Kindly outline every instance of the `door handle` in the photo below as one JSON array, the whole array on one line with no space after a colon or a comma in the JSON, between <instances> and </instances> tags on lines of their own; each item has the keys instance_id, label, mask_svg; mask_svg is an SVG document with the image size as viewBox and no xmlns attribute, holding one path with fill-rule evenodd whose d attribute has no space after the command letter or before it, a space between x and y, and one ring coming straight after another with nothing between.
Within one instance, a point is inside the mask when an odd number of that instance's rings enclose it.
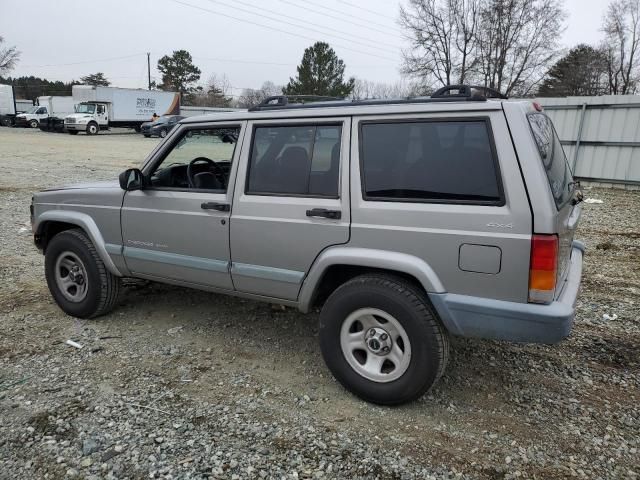
<instances>
[{"instance_id":1,"label":"door handle","mask_svg":"<svg viewBox=\"0 0 640 480\"><path fill-rule=\"evenodd\" d=\"M311 217L321 217L331 219L341 219L341 211L337 210L330 210L322 208L314 208L306 211L306 216Z\"/></svg>"},{"instance_id":2,"label":"door handle","mask_svg":"<svg viewBox=\"0 0 640 480\"><path fill-rule=\"evenodd\" d=\"M225 203L211 202L205 202L201 204L201 208L205 210L215 210L223 212L227 212L230 211L230 205Z\"/></svg>"}]
</instances>

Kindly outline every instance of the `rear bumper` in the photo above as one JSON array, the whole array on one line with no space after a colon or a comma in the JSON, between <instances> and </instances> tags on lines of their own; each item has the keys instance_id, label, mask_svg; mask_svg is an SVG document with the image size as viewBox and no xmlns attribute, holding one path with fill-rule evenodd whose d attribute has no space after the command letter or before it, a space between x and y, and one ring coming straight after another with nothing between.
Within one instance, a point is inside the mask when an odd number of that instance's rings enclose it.
<instances>
[{"instance_id":1,"label":"rear bumper","mask_svg":"<svg viewBox=\"0 0 640 480\"><path fill-rule=\"evenodd\" d=\"M584 246L579 242L574 242L571 257L570 270L560 295L555 301L547 305L511 302L448 293L428 295L446 328L454 335L519 342L551 344L556 343L567 337L570 333L575 315L575 306L581 281Z\"/></svg>"}]
</instances>

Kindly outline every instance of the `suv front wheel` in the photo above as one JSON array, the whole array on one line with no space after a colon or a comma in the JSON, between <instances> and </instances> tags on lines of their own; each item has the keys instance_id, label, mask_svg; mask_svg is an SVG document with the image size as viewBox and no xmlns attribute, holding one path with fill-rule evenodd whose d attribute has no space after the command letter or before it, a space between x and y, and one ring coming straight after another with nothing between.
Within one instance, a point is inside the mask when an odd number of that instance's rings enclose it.
<instances>
[{"instance_id":1,"label":"suv front wheel","mask_svg":"<svg viewBox=\"0 0 640 480\"><path fill-rule=\"evenodd\" d=\"M93 318L109 312L114 306L117 300L120 286L120 279L108 271L91 241L83 231L74 229L64 231L54 236L46 247L45 258L45 274L48 286L56 302L64 312L72 316L82 318Z\"/></svg>"},{"instance_id":2,"label":"suv front wheel","mask_svg":"<svg viewBox=\"0 0 640 480\"><path fill-rule=\"evenodd\" d=\"M370 274L356 277L336 289L326 302L320 316L320 345L325 362L337 380L346 388L363 399L377 404L394 405L411 401L423 396L443 373L447 362L449 350L448 334L437 319L423 291L411 283L391 275Z\"/></svg>"}]
</instances>

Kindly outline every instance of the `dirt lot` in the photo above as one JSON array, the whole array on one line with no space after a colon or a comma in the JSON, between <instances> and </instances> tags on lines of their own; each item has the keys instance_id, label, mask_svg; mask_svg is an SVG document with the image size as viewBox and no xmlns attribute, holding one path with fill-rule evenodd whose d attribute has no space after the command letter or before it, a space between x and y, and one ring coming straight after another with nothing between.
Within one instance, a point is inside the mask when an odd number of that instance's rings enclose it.
<instances>
[{"instance_id":1,"label":"dirt lot","mask_svg":"<svg viewBox=\"0 0 640 480\"><path fill-rule=\"evenodd\" d=\"M602 204L585 205L579 236L588 246L583 285L574 332L565 342L554 347L453 339L452 359L443 380L422 400L399 408L382 408L359 401L339 386L324 367L317 343L317 317L243 300L145 282L128 282L115 312L96 321L79 321L66 316L52 303L43 276L43 260L31 243L28 212L31 193L44 187L90 179L112 179L127 166L136 166L159 141L130 134L104 134L94 137L48 134L38 131L0 128L0 324L0 478L483 478L638 478L640 471L640 192L588 189L585 196L603 200ZM80 351L65 344L67 338L85 345Z\"/></svg>"}]
</instances>

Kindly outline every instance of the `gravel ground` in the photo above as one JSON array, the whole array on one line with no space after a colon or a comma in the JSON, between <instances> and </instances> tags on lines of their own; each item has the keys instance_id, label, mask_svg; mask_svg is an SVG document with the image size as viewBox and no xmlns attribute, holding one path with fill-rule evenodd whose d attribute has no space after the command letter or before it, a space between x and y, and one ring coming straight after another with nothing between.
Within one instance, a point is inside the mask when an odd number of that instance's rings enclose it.
<instances>
[{"instance_id":1,"label":"gravel ground","mask_svg":"<svg viewBox=\"0 0 640 480\"><path fill-rule=\"evenodd\" d=\"M317 342L317 317L260 303L134 280L126 284L118 309L97 321L77 321L63 314L51 300L43 277L43 258L32 245L27 211L32 191L48 186L90 179L111 179L128 166L136 166L159 141L130 134L104 134L94 137L48 134L38 131L0 128L0 322L0 478L381 478L639 478L640 438L640 192L592 188L585 196L603 200L603 204L586 204L578 236L588 247L575 327L571 336L558 346L544 346L452 339L452 358L445 376L429 394L415 403L394 409L373 406L356 399L335 382L323 364ZM81 351L64 343L69 338L83 345Z\"/></svg>"}]
</instances>

